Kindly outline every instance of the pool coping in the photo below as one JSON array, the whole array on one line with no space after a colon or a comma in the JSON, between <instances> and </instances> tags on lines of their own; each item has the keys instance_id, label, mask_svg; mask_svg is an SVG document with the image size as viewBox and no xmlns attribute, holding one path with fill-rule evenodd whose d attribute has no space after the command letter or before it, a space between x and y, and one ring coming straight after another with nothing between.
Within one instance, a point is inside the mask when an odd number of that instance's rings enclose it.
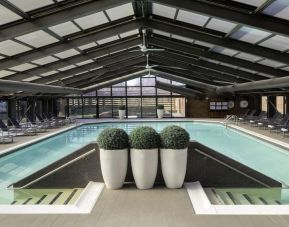
<instances>
[{"instance_id":1,"label":"pool coping","mask_svg":"<svg viewBox=\"0 0 289 227\"><path fill-rule=\"evenodd\" d=\"M40 205L42 204L36 205L0 205L0 214L89 214L93 208L95 204L99 198L104 188L104 183L96 182L89 182L73 205Z\"/></svg>"},{"instance_id":2,"label":"pool coping","mask_svg":"<svg viewBox=\"0 0 289 227\"><path fill-rule=\"evenodd\" d=\"M197 215L289 215L289 205L216 205L211 203L200 182L192 182L190 183L185 183L185 187L187 191L192 207L194 211Z\"/></svg>"}]
</instances>

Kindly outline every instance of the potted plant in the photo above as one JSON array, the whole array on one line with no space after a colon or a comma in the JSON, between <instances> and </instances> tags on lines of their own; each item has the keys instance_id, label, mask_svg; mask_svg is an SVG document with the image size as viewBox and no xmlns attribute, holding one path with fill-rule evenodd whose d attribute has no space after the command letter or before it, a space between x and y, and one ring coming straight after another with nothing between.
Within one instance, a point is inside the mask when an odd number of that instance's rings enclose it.
<instances>
[{"instance_id":1,"label":"potted plant","mask_svg":"<svg viewBox=\"0 0 289 227\"><path fill-rule=\"evenodd\" d=\"M158 104L157 107L157 115L159 119L163 118L164 114L164 105L160 104Z\"/></svg>"},{"instance_id":2,"label":"potted plant","mask_svg":"<svg viewBox=\"0 0 289 227\"><path fill-rule=\"evenodd\" d=\"M100 161L103 178L107 188L112 189L118 189L122 187L126 176L127 170L128 160L128 156L129 138L127 133L123 129L113 128L107 128L102 131L97 138L97 142L100 149Z\"/></svg>"},{"instance_id":3,"label":"potted plant","mask_svg":"<svg viewBox=\"0 0 289 227\"><path fill-rule=\"evenodd\" d=\"M120 119L124 119L126 114L126 107L124 105L120 105L119 108L119 117Z\"/></svg>"},{"instance_id":4,"label":"potted plant","mask_svg":"<svg viewBox=\"0 0 289 227\"><path fill-rule=\"evenodd\" d=\"M178 126L169 126L163 129L160 134L161 142L160 157L161 155L161 168L165 183L168 188L178 188L182 187L184 180L186 172L187 160L187 154L188 146L190 138L189 133L184 129Z\"/></svg>"},{"instance_id":5,"label":"potted plant","mask_svg":"<svg viewBox=\"0 0 289 227\"><path fill-rule=\"evenodd\" d=\"M153 187L155 180L157 172L158 160L158 148L160 144L160 140L159 135L153 128L142 126L144 127L139 127L132 130L130 134L130 145L131 149L130 151L131 163L133 175L136 185L140 189L148 189Z\"/></svg>"}]
</instances>

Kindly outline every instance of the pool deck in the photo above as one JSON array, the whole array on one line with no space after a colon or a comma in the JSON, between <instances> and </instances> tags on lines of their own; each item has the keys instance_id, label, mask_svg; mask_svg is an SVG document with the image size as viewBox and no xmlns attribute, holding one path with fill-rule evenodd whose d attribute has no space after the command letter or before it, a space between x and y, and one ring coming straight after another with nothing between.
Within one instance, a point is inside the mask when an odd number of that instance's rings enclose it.
<instances>
[{"instance_id":1,"label":"pool deck","mask_svg":"<svg viewBox=\"0 0 289 227\"><path fill-rule=\"evenodd\" d=\"M262 227L276 226L285 227L289 226L289 216L271 215L273 216L241 215L224 215L220 216L200 215L195 215L190 202L189 197L185 189L172 190L162 187L158 187L151 190L138 190L133 186L128 186L123 189L113 191L104 189L99 199L90 214L78 215L74 214L58 215L0 215L0 227L29 227L51 227L86 227L90 226L97 227L123 226L128 227L151 227L187 226L194 227L222 227L226 226L231 227ZM250 127L241 125L245 128L281 141L289 144L289 137L283 138L280 134L276 134ZM31 137L20 137L16 138L16 143L9 145L0 145L0 150L11 148L12 146L19 145L33 139L44 136L41 134ZM54 133L59 130L64 128L51 130L46 134ZM209 119L211 122L215 120L220 121L220 119ZM81 122L88 122L87 120L81 120ZM200 120L209 120L207 119L197 119ZM97 122L95 120L89 122Z\"/></svg>"}]
</instances>

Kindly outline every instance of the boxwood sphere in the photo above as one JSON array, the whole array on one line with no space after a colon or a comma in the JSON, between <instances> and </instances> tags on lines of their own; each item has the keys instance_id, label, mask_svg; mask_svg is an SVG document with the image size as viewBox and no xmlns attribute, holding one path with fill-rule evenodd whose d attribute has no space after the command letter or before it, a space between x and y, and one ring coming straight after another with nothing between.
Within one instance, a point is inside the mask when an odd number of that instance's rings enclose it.
<instances>
[{"instance_id":1,"label":"boxwood sphere","mask_svg":"<svg viewBox=\"0 0 289 227\"><path fill-rule=\"evenodd\" d=\"M98 147L106 150L110 150L125 149L129 147L129 138L127 133L123 129L115 128L106 128L100 133L97 139Z\"/></svg>"},{"instance_id":2,"label":"boxwood sphere","mask_svg":"<svg viewBox=\"0 0 289 227\"><path fill-rule=\"evenodd\" d=\"M168 126L165 128L160 132L161 146L162 148L171 149L183 149L188 147L188 142L189 144L190 138L189 133L184 129L178 126L172 125L173 126Z\"/></svg>"},{"instance_id":3,"label":"boxwood sphere","mask_svg":"<svg viewBox=\"0 0 289 227\"><path fill-rule=\"evenodd\" d=\"M130 137L130 144L131 148L140 149L151 149L158 148L160 144L160 139L159 135L152 127L142 126L143 127L139 127L132 130L129 137Z\"/></svg>"}]
</instances>

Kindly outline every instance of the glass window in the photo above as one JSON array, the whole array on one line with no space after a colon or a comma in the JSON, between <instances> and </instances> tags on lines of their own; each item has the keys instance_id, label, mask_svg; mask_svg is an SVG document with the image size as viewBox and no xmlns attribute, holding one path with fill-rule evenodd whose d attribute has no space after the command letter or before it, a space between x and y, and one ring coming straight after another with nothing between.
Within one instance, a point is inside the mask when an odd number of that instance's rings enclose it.
<instances>
[{"instance_id":1,"label":"glass window","mask_svg":"<svg viewBox=\"0 0 289 227\"><path fill-rule=\"evenodd\" d=\"M109 87L107 88L103 88L97 91L98 96L111 96L111 88Z\"/></svg>"},{"instance_id":2,"label":"glass window","mask_svg":"<svg viewBox=\"0 0 289 227\"><path fill-rule=\"evenodd\" d=\"M142 86L155 86L155 77L143 77L142 80Z\"/></svg>"},{"instance_id":3,"label":"glass window","mask_svg":"<svg viewBox=\"0 0 289 227\"><path fill-rule=\"evenodd\" d=\"M112 99L110 98L99 98L98 100L99 114L99 118L112 118Z\"/></svg>"},{"instance_id":4,"label":"glass window","mask_svg":"<svg viewBox=\"0 0 289 227\"><path fill-rule=\"evenodd\" d=\"M127 96L140 96L141 94L141 87L127 87Z\"/></svg>"},{"instance_id":5,"label":"glass window","mask_svg":"<svg viewBox=\"0 0 289 227\"><path fill-rule=\"evenodd\" d=\"M140 78L134 78L136 79L132 79L128 81L127 82L127 86L140 86Z\"/></svg>"},{"instance_id":6,"label":"glass window","mask_svg":"<svg viewBox=\"0 0 289 227\"><path fill-rule=\"evenodd\" d=\"M186 102L184 97L178 97L176 98L172 98L172 117L185 117L186 110L185 105L186 107Z\"/></svg>"},{"instance_id":7,"label":"glass window","mask_svg":"<svg viewBox=\"0 0 289 227\"><path fill-rule=\"evenodd\" d=\"M268 106L267 100L267 96L262 96L261 101L261 110L263 111L267 111L267 104Z\"/></svg>"},{"instance_id":8,"label":"glass window","mask_svg":"<svg viewBox=\"0 0 289 227\"><path fill-rule=\"evenodd\" d=\"M151 95L155 95L156 94L156 90L155 87L142 87L142 94L143 96L148 95L148 96Z\"/></svg>"},{"instance_id":9,"label":"glass window","mask_svg":"<svg viewBox=\"0 0 289 227\"><path fill-rule=\"evenodd\" d=\"M284 114L284 96L277 96L276 99L276 108L278 111L279 112L283 114Z\"/></svg>"},{"instance_id":10,"label":"glass window","mask_svg":"<svg viewBox=\"0 0 289 227\"><path fill-rule=\"evenodd\" d=\"M83 114L83 118L96 118L97 99L95 98L84 98Z\"/></svg>"},{"instance_id":11,"label":"glass window","mask_svg":"<svg viewBox=\"0 0 289 227\"><path fill-rule=\"evenodd\" d=\"M74 99L69 99L69 116L77 117L78 118L82 118L82 105L83 107L82 99L80 98L72 98Z\"/></svg>"},{"instance_id":12,"label":"glass window","mask_svg":"<svg viewBox=\"0 0 289 227\"><path fill-rule=\"evenodd\" d=\"M118 113L119 107L119 106L123 105L126 106L126 99L124 98L114 98L112 99L113 105L113 116L114 118L118 118L119 116L119 111Z\"/></svg>"},{"instance_id":13,"label":"glass window","mask_svg":"<svg viewBox=\"0 0 289 227\"><path fill-rule=\"evenodd\" d=\"M166 95L171 95L171 93L172 92L161 89L157 89L157 95L164 95L168 96Z\"/></svg>"},{"instance_id":14,"label":"glass window","mask_svg":"<svg viewBox=\"0 0 289 227\"><path fill-rule=\"evenodd\" d=\"M60 117L65 117L66 111L66 100L65 98L61 98L57 100L57 113L58 111L57 116ZM42 116L43 114L42 115L43 108L42 103L43 102L39 101L37 103L38 114L40 114L37 116Z\"/></svg>"},{"instance_id":15,"label":"glass window","mask_svg":"<svg viewBox=\"0 0 289 227\"><path fill-rule=\"evenodd\" d=\"M128 118L141 118L141 98L127 98L127 100Z\"/></svg>"},{"instance_id":16,"label":"glass window","mask_svg":"<svg viewBox=\"0 0 289 227\"><path fill-rule=\"evenodd\" d=\"M170 97L166 97L162 98L158 98L158 104L160 104L164 105L164 117L171 117L172 115L172 98Z\"/></svg>"},{"instance_id":17,"label":"glass window","mask_svg":"<svg viewBox=\"0 0 289 227\"><path fill-rule=\"evenodd\" d=\"M144 117L155 118L156 116L156 99L154 98L142 98L142 117L143 117L146 118Z\"/></svg>"},{"instance_id":18,"label":"glass window","mask_svg":"<svg viewBox=\"0 0 289 227\"><path fill-rule=\"evenodd\" d=\"M126 91L125 87L112 87L112 96L126 96Z\"/></svg>"}]
</instances>

